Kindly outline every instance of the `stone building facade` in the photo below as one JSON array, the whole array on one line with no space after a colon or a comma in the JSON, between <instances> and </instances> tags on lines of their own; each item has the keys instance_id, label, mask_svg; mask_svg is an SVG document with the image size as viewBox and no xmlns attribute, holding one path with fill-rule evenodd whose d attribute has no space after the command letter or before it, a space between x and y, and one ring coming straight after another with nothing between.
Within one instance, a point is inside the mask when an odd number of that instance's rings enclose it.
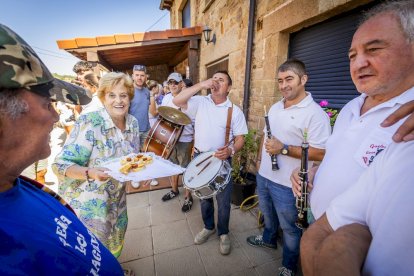
<instances>
[{"instance_id":1,"label":"stone building facade","mask_svg":"<svg viewBox=\"0 0 414 276\"><path fill-rule=\"evenodd\" d=\"M191 8L191 26L209 26L216 39L216 43L208 43L202 38L200 42L199 75L201 80L206 79L208 75L208 68L225 60L227 64L228 70L233 79L233 86L230 97L234 103L242 107L244 93L250 93L247 113L249 128L262 129L264 125L264 105L268 108L281 98L276 81L277 67L289 57L289 48L290 34L305 28L330 19L336 16L347 13L359 7L375 1L369 0L252 0L163 0L160 4L160 9L169 9L171 16L171 28L182 28L182 9L189 4ZM255 2L255 11L251 63L250 86L246 90L244 86L245 80L247 47L249 19L249 11L251 2Z\"/></svg>"}]
</instances>

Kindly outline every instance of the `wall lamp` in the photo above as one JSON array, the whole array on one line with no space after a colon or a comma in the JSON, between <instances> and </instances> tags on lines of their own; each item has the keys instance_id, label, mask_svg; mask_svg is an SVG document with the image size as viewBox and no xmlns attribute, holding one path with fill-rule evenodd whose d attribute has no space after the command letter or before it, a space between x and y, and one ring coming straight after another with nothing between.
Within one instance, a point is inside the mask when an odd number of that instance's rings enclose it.
<instances>
[{"instance_id":1,"label":"wall lamp","mask_svg":"<svg viewBox=\"0 0 414 276\"><path fill-rule=\"evenodd\" d=\"M204 40L208 43L212 42L214 45L216 41L216 37L214 33L212 36L211 38L211 36L212 30L207 26L205 26L203 30L203 32Z\"/></svg>"}]
</instances>

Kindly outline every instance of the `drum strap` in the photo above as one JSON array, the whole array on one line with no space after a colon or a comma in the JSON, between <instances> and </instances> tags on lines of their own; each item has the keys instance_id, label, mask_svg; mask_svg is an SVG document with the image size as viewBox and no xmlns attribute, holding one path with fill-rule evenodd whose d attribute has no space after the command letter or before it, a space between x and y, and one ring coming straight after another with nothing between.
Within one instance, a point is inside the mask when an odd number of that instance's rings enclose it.
<instances>
[{"instance_id":1,"label":"drum strap","mask_svg":"<svg viewBox=\"0 0 414 276\"><path fill-rule=\"evenodd\" d=\"M228 108L227 120L226 125L225 141L224 145L225 144L226 146L229 140L230 131L231 127L231 123L233 108L233 104L232 102L232 106Z\"/></svg>"}]
</instances>

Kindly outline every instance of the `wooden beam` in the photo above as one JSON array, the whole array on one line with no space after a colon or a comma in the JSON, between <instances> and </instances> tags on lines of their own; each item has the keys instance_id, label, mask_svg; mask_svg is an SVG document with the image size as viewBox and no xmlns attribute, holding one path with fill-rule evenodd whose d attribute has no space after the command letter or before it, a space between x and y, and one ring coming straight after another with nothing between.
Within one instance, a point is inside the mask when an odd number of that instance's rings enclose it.
<instances>
[{"instance_id":1,"label":"wooden beam","mask_svg":"<svg viewBox=\"0 0 414 276\"><path fill-rule=\"evenodd\" d=\"M188 43L184 46L183 46L181 50L169 61L168 60L168 65L170 66L174 66L186 59L188 56L189 43Z\"/></svg>"},{"instance_id":2,"label":"wooden beam","mask_svg":"<svg viewBox=\"0 0 414 276\"><path fill-rule=\"evenodd\" d=\"M99 63L109 71L109 70L113 69L111 65L97 52L93 51L88 51L87 54L87 61L97 62ZM98 73L100 72L96 72L94 73ZM99 70L98 67L97 70Z\"/></svg>"},{"instance_id":3,"label":"wooden beam","mask_svg":"<svg viewBox=\"0 0 414 276\"><path fill-rule=\"evenodd\" d=\"M197 47L194 47L195 42L191 41L190 40L188 51L188 63L190 74L189 78L193 81L194 84L199 82L199 56L200 52L198 48L198 40L197 43Z\"/></svg>"}]
</instances>

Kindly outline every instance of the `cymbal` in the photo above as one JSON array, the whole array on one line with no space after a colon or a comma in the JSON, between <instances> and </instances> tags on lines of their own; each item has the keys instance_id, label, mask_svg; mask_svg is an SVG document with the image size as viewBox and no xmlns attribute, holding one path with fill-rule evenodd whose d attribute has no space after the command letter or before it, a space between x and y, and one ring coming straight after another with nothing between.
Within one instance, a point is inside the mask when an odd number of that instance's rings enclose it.
<instances>
[{"instance_id":1,"label":"cymbal","mask_svg":"<svg viewBox=\"0 0 414 276\"><path fill-rule=\"evenodd\" d=\"M160 106L158 109L159 115L165 119L173 123L180 125L187 125L191 123L191 119L185 114L179 110L171 107L165 106Z\"/></svg>"}]
</instances>

